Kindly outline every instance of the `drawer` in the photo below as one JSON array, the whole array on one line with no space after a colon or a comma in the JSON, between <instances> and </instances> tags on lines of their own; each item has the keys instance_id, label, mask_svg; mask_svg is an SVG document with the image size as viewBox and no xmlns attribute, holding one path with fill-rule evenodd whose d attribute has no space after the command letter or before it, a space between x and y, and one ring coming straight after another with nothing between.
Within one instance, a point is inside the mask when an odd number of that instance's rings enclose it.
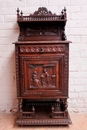
<instances>
[{"instance_id":1,"label":"drawer","mask_svg":"<svg viewBox=\"0 0 87 130\"><path fill-rule=\"evenodd\" d=\"M30 45L21 45L19 48L20 53L49 53L53 52L51 53L65 52L65 50L66 46L64 45L32 45L34 46Z\"/></svg>"}]
</instances>

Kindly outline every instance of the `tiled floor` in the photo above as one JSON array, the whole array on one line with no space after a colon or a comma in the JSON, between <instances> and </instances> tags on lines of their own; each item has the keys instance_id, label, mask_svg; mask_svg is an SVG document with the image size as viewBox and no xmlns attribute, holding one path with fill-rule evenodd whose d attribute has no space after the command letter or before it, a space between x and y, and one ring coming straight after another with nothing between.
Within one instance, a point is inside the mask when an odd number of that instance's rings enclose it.
<instances>
[{"instance_id":1,"label":"tiled floor","mask_svg":"<svg viewBox=\"0 0 87 130\"><path fill-rule=\"evenodd\" d=\"M15 120L16 116L17 115L9 114L0 114L0 130L87 130L87 114L83 114L75 113L72 114L71 112L70 116L73 124L69 126L31 126L33 127L29 126L21 127L14 125Z\"/></svg>"}]
</instances>

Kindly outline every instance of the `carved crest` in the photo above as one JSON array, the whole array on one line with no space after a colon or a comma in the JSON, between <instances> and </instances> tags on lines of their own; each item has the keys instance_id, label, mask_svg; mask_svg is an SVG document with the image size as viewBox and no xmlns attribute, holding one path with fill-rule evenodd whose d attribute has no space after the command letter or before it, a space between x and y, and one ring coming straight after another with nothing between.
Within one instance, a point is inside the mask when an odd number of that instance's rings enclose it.
<instances>
[{"instance_id":1,"label":"carved crest","mask_svg":"<svg viewBox=\"0 0 87 130\"><path fill-rule=\"evenodd\" d=\"M31 16L33 15L38 16L56 16L56 14L52 14L52 12L47 10L47 8L43 7L39 7L37 11L36 11L32 14L29 15Z\"/></svg>"}]
</instances>

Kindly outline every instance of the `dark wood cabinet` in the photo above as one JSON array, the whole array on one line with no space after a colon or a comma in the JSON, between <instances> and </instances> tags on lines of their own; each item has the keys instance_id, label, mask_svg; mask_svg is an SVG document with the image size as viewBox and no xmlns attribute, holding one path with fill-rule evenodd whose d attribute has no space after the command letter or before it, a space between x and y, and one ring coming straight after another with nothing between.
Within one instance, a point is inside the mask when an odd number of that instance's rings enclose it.
<instances>
[{"instance_id":1,"label":"dark wood cabinet","mask_svg":"<svg viewBox=\"0 0 87 130\"><path fill-rule=\"evenodd\" d=\"M41 7L33 14L28 15L30 16L23 16L23 13L18 10L20 9L17 9L17 21L19 26L20 32L18 39L18 42L15 42L16 67L17 89L17 97L19 102L18 105L19 106L18 117L16 120L16 124L19 125L66 125L71 124L71 121L68 112L67 108L68 106L67 102L68 94L68 80L69 58L69 43L71 42L66 40L65 30L66 18L66 9L63 9L60 15L53 14L52 12L43 7Z\"/></svg>"}]
</instances>

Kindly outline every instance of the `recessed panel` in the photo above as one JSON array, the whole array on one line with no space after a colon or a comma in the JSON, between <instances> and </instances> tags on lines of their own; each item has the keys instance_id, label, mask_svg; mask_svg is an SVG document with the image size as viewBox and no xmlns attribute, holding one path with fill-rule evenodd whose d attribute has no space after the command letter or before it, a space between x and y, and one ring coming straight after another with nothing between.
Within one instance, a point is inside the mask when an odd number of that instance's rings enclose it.
<instances>
[{"instance_id":1,"label":"recessed panel","mask_svg":"<svg viewBox=\"0 0 87 130\"><path fill-rule=\"evenodd\" d=\"M34 63L26 61L25 62L25 76L26 88L27 90L38 89L49 89L47 90L52 89L58 89L59 83L59 62L57 61L50 62L46 61L40 62L41 61L37 62L34 61Z\"/></svg>"}]
</instances>

